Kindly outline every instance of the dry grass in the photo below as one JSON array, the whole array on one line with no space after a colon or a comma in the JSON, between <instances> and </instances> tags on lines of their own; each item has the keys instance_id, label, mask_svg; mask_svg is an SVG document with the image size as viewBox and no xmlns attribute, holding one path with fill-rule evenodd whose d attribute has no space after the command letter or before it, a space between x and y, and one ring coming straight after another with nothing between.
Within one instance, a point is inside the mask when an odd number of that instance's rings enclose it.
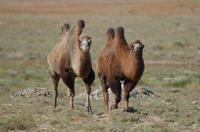
<instances>
[{"instance_id":1,"label":"dry grass","mask_svg":"<svg viewBox=\"0 0 200 132\"><path fill-rule=\"evenodd\" d=\"M45 14L69 14L73 15L78 14L97 15L97 14L101 15L108 14L119 14L123 15L128 14L132 15L147 16L164 15L185 14L199 16L200 14L200 2L191 0L190 1L186 0L178 1L180 0L170 1L165 1L167 0L161 1L155 1L157 2L145 0L144 1L116 2L112 1L108 2L104 1L94 2L89 1L81 2L82 1L76 2L71 1L57 2L53 1L49 3L50 2L45 2L35 1L34 4L31 2L25 2L24 4L20 2L10 2L0 5L0 13L24 13Z\"/></svg>"},{"instance_id":2,"label":"dry grass","mask_svg":"<svg viewBox=\"0 0 200 132\"><path fill-rule=\"evenodd\" d=\"M200 100L199 96L200 84L200 71L199 67L200 63L200 34L199 1L190 0L172 1L161 0L157 2L137 1L126 3L113 3L113 1L106 3L99 2L97 7L94 2L87 4L72 3L69 5L60 5L60 3L55 4L53 0L51 4L42 3L38 5L37 0L33 5L29 3L22 5L16 3L12 4L4 1L4 5L0 3L0 107L0 131L7 131L11 130L18 131L22 130L29 131L200 131L200 116L199 112L200 108ZM144 59L146 63L146 67L144 75L138 85L147 85L161 97L152 97L132 99L129 101L135 110L131 113L125 113L121 112L124 104L121 101L119 110L115 110L108 113L103 113L103 101L92 100L94 115L88 115L84 113L84 98L75 98L75 109L69 112L66 102L66 88L61 81L59 88L58 108L53 109L53 97L35 97L23 98L25 97L10 98L10 95L19 90L28 87L44 87L49 89L53 92L47 71L46 56L55 44L60 34L60 28L63 23L68 22L71 24L81 18L86 19L86 32L93 37L92 50L92 59L94 63L103 45L107 28L111 26L115 28L120 25L125 27L126 32L125 34L129 43L137 39L141 39L145 46L144 51ZM79 78L76 82L76 96L85 91ZM100 87L100 82L96 79L92 89L96 89Z\"/></svg>"}]
</instances>

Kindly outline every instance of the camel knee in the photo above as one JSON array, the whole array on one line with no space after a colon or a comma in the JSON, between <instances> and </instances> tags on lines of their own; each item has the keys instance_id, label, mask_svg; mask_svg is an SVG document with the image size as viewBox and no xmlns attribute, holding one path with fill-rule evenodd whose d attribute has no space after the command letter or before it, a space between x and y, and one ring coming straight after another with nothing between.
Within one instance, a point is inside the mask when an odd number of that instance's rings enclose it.
<instances>
[{"instance_id":1,"label":"camel knee","mask_svg":"<svg viewBox=\"0 0 200 132\"><path fill-rule=\"evenodd\" d=\"M52 80L52 83L56 85L57 85L57 84L60 79L59 73L58 75L56 72L52 71L49 70L49 74Z\"/></svg>"},{"instance_id":2,"label":"camel knee","mask_svg":"<svg viewBox=\"0 0 200 132\"><path fill-rule=\"evenodd\" d=\"M124 98L126 101L129 100L130 94L129 93L125 93L124 96Z\"/></svg>"}]
</instances>

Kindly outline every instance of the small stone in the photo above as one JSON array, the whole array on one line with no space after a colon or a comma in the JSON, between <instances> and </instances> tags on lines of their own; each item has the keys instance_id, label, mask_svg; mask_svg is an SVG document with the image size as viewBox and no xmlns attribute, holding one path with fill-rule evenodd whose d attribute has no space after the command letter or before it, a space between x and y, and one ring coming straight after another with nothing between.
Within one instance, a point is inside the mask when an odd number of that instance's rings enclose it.
<instances>
[{"instance_id":1,"label":"small stone","mask_svg":"<svg viewBox=\"0 0 200 132\"><path fill-rule=\"evenodd\" d=\"M45 88L25 88L27 89L20 90L15 93L12 95L11 94L11 98L19 96L27 97L34 96L52 96L51 92L47 89Z\"/></svg>"},{"instance_id":2,"label":"small stone","mask_svg":"<svg viewBox=\"0 0 200 132\"><path fill-rule=\"evenodd\" d=\"M194 100L193 102L192 100L192 104L198 104L198 101Z\"/></svg>"}]
</instances>

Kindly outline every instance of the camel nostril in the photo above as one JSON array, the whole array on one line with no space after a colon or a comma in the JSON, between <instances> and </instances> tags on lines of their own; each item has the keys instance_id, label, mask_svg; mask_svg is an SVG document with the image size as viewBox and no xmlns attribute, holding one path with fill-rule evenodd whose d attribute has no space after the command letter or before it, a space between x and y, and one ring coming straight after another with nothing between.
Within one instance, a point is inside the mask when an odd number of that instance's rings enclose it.
<instances>
[{"instance_id":1,"label":"camel nostril","mask_svg":"<svg viewBox=\"0 0 200 132\"><path fill-rule=\"evenodd\" d=\"M83 43L81 46L81 49L84 51L88 51L90 48L88 44L87 43Z\"/></svg>"}]
</instances>

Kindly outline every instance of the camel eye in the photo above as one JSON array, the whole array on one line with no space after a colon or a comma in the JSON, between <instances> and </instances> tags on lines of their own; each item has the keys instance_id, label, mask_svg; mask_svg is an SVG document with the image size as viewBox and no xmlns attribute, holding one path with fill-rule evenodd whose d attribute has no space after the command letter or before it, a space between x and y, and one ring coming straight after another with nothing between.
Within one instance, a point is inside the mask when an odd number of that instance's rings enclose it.
<instances>
[{"instance_id":1,"label":"camel eye","mask_svg":"<svg viewBox=\"0 0 200 132\"><path fill-rule=\"evenodd\" d=\"M91 39L87 39L87 43L91 44L89 43L91 43Z\"/></svg>"},{"instance_id":2,"label":"camel eye","mask_svg":"<svg viewBox=\"0 0 200 132\"><path fill-rule=\"evenodd\" d=\"M142 50L144 47L144 45L141 45Z\"/></svg>"},{"instance_id":3,"label":"camel eye","mask_svg":"<svg viewBox=\"0 0 200 132\"><path fill-rule=\"evenodd\" d=\"M83 42L83 39L81 38L78 39L80 40L78 41Z\"/></svg>"}]
</instances>

